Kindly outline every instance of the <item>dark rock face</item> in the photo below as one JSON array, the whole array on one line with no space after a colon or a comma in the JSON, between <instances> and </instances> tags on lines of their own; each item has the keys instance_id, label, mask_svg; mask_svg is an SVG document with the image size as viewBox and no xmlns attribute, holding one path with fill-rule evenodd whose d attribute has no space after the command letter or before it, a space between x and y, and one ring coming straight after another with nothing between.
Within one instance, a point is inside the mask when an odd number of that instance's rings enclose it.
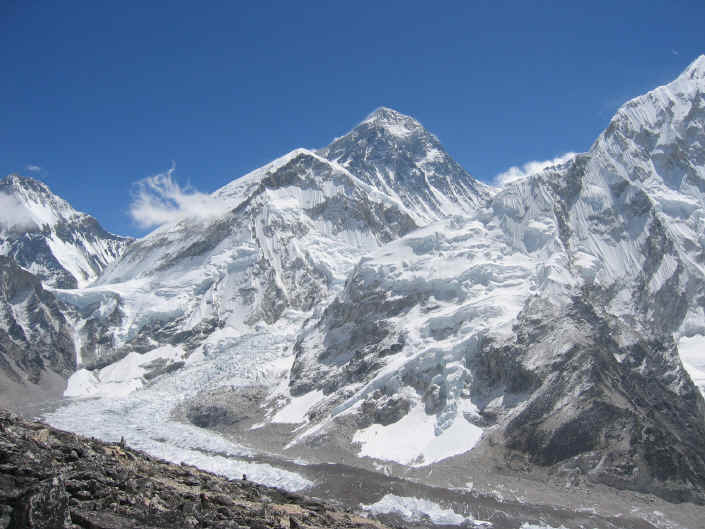
<instances>
[{"instance_id":1,"label":"dark rock face","mask_svg":"<svg viewBox=\"0 0 705 529\"><path fill-rule=\"evenodd\" d=\"M219 426L227 426L237 422L237 418L232 416L230 410L221 406L209 405L203 406L195 406L189 409L187 417L192 424L202 428L215 428Z\"/></svg>"},{"instance_id":2,"label":"dark rock face","mask_svg":"<svg viewBox=\"0 0 705 529\"><path fill-rule=\"evenodd\" d=\"M503 433L505 445L510 449L528 454L529 460L537 465L579 468L589 479L621 488L651 492L671 501L705 503L705 451L701 442L705 437L705 402L693 384L682 383L676 390L663 373L670 373L673 380L687 381L673 343L656 339L640 341L629 347L628 361L616 360L625 350L613 338L618 335L618 323L598 314L583 298L577 298L562 317L543 320L547 323L537 332L535 326L520 318L513 356L520 361L504 375L509 379L523 376L518 366L533 354L532 350L561 333L570 333L574 346L553 360L558 363L532 371L536 387L527 405L507 423Z\"/></svg>"},{"instance_id":3,"label":"dark rock face","mask_svg":"<svg viewBox=\"0 0 705 529\"><path fill-rule=\"evenodd\" d=\"M63 481L60 477L53 477L30 487L15 503L8 529L70 529L72 525L69 509L69 497Z\"/></svg>"},{"instance_id":4,"label":"dark rock face","mask_svg":"<svg viewBox=\"0 0 705 529\"><path fill-rule=\"evenodd\" d=\"M44 290L39 279L18 266L11 258L0 256L0 318L3 324L0 330L0 374L19 384L37 384L45 371L49 370L62 376L68 376L75 368L75 348L70 332L70 325L66 316L68 310L51 292Z\"/></svg>"},{"instance_id":5,"label":"dark rock face","mask_svg":"<svg viewBox=\"0 0 705 529\"><path fill-rule=\"evenodd\" d=\"M201 471L191 466L171 464L123 446L83 438L23 419L0 409L0 527L11 529L97 529L160 528L189 529L197 527L278 529L282 527L385 529L384 524L341 511L317 500L244 481L235 481Z\"/></svg>"}]
</instances>

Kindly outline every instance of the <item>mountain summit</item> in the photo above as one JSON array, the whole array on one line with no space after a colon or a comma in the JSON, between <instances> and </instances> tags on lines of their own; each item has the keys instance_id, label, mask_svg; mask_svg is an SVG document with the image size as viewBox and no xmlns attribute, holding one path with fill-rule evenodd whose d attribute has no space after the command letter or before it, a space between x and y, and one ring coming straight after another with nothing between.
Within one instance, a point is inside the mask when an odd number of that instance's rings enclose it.
<instances>
[{"instance_id":1,"label":"mountain summit","mask_svg":"<svg viewBox=\"0 0 705 529\"><path fill-rule=\"evenodd\" d=\"M4 211L0 215L0 254L12 256L16 263L39 277L46 285L61 288L72 288L85 285L96 278L106 265L116 259L133 239L111 234L104 230L93 217L75 210L64 200L53 193L46 184L32 178L13 174L0 180L0 198Z\"/></svg>"},{"instance_id":2,"label":"mountain summit","mask_svg":"<svg viewBox=\"0 0 705 529\"><path fill-rule=\"evenodd\" d=\"M415 119L388 108L381 107L371 114L350 132L319 151L320 155L343 166L361 180L402 203L420 225L451 215L468 213L476 208L489 197L489 188L473 178L456 162L448 154L435 136L429 132Z\"/></svg>"},{"instance_id":3,"label":"mountain summit","mask_svg":"<svg viewBox=\"0 0 705 529\"><path fill-rule=\"evenodd\" d=\"M421 133L425 132L422 125L415 118L403 114L393 109L385 107L379 107L365 118L360 124L372 124L373 126L383 128L393 135L402 138L410 135L416 132Z\"/></svg>"}]
</instances>

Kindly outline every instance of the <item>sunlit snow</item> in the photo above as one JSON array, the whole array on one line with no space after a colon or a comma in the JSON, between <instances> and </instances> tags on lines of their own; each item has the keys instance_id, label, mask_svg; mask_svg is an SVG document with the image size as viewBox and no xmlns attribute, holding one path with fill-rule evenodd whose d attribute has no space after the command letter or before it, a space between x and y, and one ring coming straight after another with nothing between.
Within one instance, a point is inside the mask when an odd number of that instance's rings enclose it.
<instances>
[{"instance_id":1,"label":"sunlit snow","mask_svg":"<svg viewBox=\"0 0 705 529\"><path fill-rule=\"evenodd\" d=\"M695 335L690 337L682 337L678 344L679 353L684 366L693 381L705 397L705 336L701 335Z\"/></svg>"},{"instance_id":2,"label":"sunlit snow","mask_svg":"<svg viewBox=\"0 0 705 529\"><path fill-rule=\"evenodd\" d=\"M361 444L360 456L367 456L379 459L397 462L408 465L426 465L471 450L481 437L483 430L465 420L460 412L454 419L452 425L436 436L437 420L436 415L426 415L423 404L419 404L398 421L389 425L374 424L367 428L356 432L352 440Z\"/></svg>"},{"instance_id":3,"label":"sunlit snow","mask_svg":"<svg viewBox=\"0 0 705 529\"><path fill-rule=\"evenodd\" d=\"M412 497L403 497L392 494L388 494L376 503L368 505L362 504L360 508L372 514L396 514L408 521L421 521L429 518L434 524L445 525L454 525L467 524L471 527L486 528L492 527L492 522L477 520L467 513L461 515L430 500Z\"/></svg>"}]
</instances>

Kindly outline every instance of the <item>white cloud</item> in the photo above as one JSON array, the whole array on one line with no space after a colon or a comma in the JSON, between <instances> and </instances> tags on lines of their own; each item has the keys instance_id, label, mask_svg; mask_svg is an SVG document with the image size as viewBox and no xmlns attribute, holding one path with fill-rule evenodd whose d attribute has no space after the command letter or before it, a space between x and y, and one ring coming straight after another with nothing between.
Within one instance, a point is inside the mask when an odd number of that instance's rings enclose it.
<instances>
[{"instance_id":1,"label":"white cloud","mask_svg":"<svg viewBox=\"0 0 705 529\"><path fill-rule=\"evenodd\" d=\"M36 227L36 224L27 208L13 195L0 193L0 228L5 229L24 230L28 230Z\"/></svg>"},{"instance_id":2,"label":"white cloud","mask_svg":"<svg viewBox=\"0 0 705 529\"><path fill-rule=\"evenodd\" d=\"M568 152L550 160L540 161L531 161L524 163L521 167L515 166L511 167L507 170L497 175L494 180L495 185L502 186L520 179L525 178L542 170L553 165L557 165L566 162L577 154L573 152Z\"/></svg>"},{"instance_id":3,"label":"white cloud","mask_svg":"<svg viewBox=\"0 0 705 529\"><path fill-rule=\"evenodd\" d=\"M28 171L37 173L41 172L41 168L39 165L31 164L25 167L26 170Z\"/></svg>"},{"instance_id":4,"label":"white cloud","mask_svg":"<svg viewBox=\"0 0 705 529\"><path fill-rule=\"evenodd\" d=\"M201 193L189 187L182 187L172 179L173 167L165 173L160 173L142 180L135 184L136 191L130 206L130 214L136 223L143 228L150 228L159 226L192 217L208 217L217 215L227 210L227 205L208 194Z\"/></svg>"}]
</instances>

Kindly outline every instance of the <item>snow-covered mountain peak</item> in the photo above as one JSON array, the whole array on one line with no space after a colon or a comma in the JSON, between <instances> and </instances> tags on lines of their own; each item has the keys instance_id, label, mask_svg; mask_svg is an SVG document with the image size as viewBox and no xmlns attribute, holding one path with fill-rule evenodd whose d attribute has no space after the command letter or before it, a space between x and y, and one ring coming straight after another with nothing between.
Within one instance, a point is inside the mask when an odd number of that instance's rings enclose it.
<instances>
[{"instance_id":1,"label":"snow-covered mountain peak","mask_svg":"<svg viewBox=\"0 0 705 529\"><path fill-rule=\"evenodd\" d=\"M436 137L428 131L415 119L388 108L382 106L371 114L351 131L317 152L321 156L342 166L364 182L403 204L412 214L418 224L425 224L450 215L466 213L475 209L489 198L489 188L471 177L457 162L450 157Z\"/></svg>"},{"instance_id":2,"label":"snow-covered mountain peak","mask_svg":"<svg viewBox=\"0 0 705 529\"><path fill-rule=\"evenodd\" d=\"M20 219L21 223L14 223L10 227L8 222L2 222L2 228L13 227L14 230L21 229L40 229L45 225L53 226L62 220L73 219L81 214L72 208L67 202L51 192L48 186L42 182L32 178L14 174L10 174L0 181L0 194L11 197L10 201L14 206L12 213L14 217Z\"/></svg>"},{"instance_id":3,"label":"snow-covered mountain peak","mask_svg":"<svg viewBox=\"0 0 705 529\"><path fill-rule=\"evenodd\" d=\"M303 155L314 154L310 150L303 148L297 148L282 156L230 182L217 190L213 194L214 197L226 200L234 206L247 198L261 182L263 178L279 169L297 157Z\"/></svg>"},{"instance_id":4,"label":"snow-covered mountain peak","mask_svg":"<svg viewBox=\"0 0 705 529\"><path fill-rule=\"evenodd\" d=\"M360 125L367 125L383 129L392 135L400 138L404 138L414 133L422 133L426 132L418 121L393 109L385 107L380 107L365 118Z\"/></svg>"},{"instance_id":5,"label":"snow-covered mountain peak","mask_svg":"<svg viewBox=\"0 0 705 529\"><path fill-rule=\"evenodd\" d=\"M0 180L0 254L13 257L20 266L36 275L50 287L74 288L94 280L103 268L120 254L132 239L111 234L104 230L93 217L75 210L68 202L53 193L46 184L33 178L12 174Z\"/></svg>"},{"instance_id":6,"label":"snow-covered mountain peak","mask_svg":"<svg viewBox=\"0 0 705 529\"><path fill-rule=\"evenodd\" d=\"M684 71L678 78L693 79L705 79L705 54L702 54L691 63Z\"/></svg>"}]
</instances>

